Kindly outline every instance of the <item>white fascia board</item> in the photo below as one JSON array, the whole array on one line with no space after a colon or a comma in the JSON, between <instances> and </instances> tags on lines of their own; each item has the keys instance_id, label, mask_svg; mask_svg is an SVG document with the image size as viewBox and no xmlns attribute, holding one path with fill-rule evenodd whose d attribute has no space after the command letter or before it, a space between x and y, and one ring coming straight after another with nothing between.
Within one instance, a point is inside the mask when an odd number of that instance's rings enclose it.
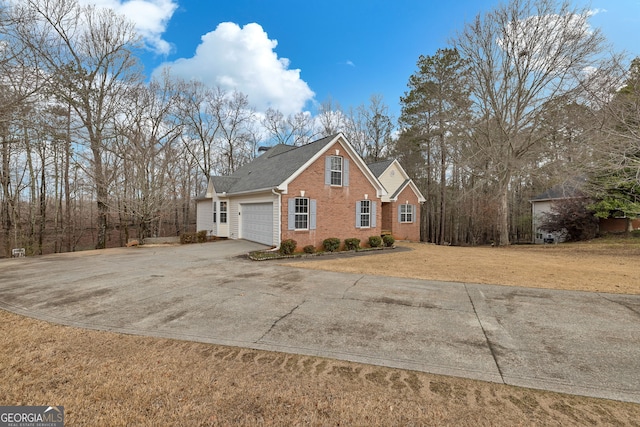
<instances>
[{"instance_id":1,"label":"white fascia board","mask_svg":"<svg viewBox=\"0 0 640 427\"><path fill-rule=\"evenodd\" d=\"M426 199L422 194L418 188L415 184L413 180L412 179L409 183L409 184L415 193L417 194L419 203L423 203L426 202Z\"/></svg>"},{"instance_id":2,"label":"white fascia board","mask_svg":"<svg viewBox=\"0 0 640 427\"><path fill-rule=\"evenodd\" d=\"M400 172L404 180L410 179L410 178L406 172L397 159L394 159L390 165L385 170L382 175L388 171L391 167L395 165L396 169Z\"/></svg>"},{"instance_id":3,"label":"white fascia board","mask_svg":"<svg viewBox=\"0 0 640 427\"><path fill-rule=\"evenodd\" d=\"M418 197L418 202L421 204L425 202L426 200L417 187L413 181L409 179L409 181L406 181L401 187L400 186L396 192L397 194L401 193L408 185L412 190ZM398 201L398 197L394 197L396 198L390 198L389 200L394 202Z\"/></svg>"},{"instance_id":4,"label":"white fascia board","mask_svg":"<svg viewBox=\"0 0 640 427\"><path fill-rule=\"evenodd\" d=\"M272 193L273 187L268 187L266 188L258 189L243 191L241 192L227 193L223 196L227 198L238 196L264 193Z\"/></svg>"},{"instance_id":5,"label":"white fascia board","mask_svg":"<svg viewBox=\"0 0 640 427\"><path fill-rule=\"evenodd\" d=\"M405 180L409 179L410 180L409 184L418 197L419 203L423 203L427 200L426 199L422 194L413 180L409 176L401 165L397 159L394 159L390 166L394 164L401 173Z\"/></svg>"},{"instance_id":6,"label":"white fascia board","mask_svg":"<svg viewBox=\"0 0 640 427\"><path fill-rule=\"evenodd\" d=\"M386 190L379 181L373 174L342 133L339 133L317 153L306 162L288 178L276 188L284 194L287 194L288 188L288 184L296 178L312 164L327 152L336 142L340 142L341 146L346 150L354 162L376 189L377 195L380 198L387 194Z\"/></svg>"}]
</instances>

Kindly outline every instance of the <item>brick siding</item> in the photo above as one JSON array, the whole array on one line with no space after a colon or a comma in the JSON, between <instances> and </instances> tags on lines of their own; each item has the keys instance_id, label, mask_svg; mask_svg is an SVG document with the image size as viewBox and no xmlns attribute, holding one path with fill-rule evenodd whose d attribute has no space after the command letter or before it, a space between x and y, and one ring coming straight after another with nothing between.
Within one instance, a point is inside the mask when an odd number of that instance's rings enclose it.
<instances>
[{"instance_id":1,"label":"brick siding","mask_svg":"<svg viewBox=\"0 0 640 427\"><path fill-rule=\"evenodd\" d=\"M389 204L391 206L384 212L390 211L391 215L391 227L384 230L391 230L393 237L398 240L420 241L420 212L421 206L419 203L417 196L408 185L400 194L397 199L397 202L393 202ZM398 216L398 205L407 203L406 202L415 206L414 219L413 223L400 223Z\"/></svg>"},{"instance_id":2,"label":"brick siding","mask_svg":"<svg viewBox=\"0 0 640 427\"><path fill-rule=\"evenodd\" d=\"M297 250L301 250L304 246L312 245L321 250L323 240L327 238L336 237L343 243L345 238L359 238L362 246L367 246L369 236L381 235L382 223L382 204L376 194L376 190L359 168L354 159L350 158L340 143L336 143L288 185L288 194L282 196L282 240L289 239L297 240ZM301 196L301 191L305 191L304 197L315 199L317 204L316 229L299 231L288 230L288 207L289 201ZM335 149L339 149L339 155L349 159L349 187L338 187L325 185L325 157L335 155ZM355 224L356 216L356 202L365 199L365 194L369 195L368 199L376 202L376 228L356 228Z\"/></svg>"}]
</instances>

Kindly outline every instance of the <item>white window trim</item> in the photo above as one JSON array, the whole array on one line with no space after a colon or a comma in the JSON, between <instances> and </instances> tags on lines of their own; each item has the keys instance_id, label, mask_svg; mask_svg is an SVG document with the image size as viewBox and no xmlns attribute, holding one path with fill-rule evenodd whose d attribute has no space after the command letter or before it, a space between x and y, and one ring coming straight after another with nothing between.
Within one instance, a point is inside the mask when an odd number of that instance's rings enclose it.
<instances>
[{"instance_id":1,"label":"white window trim","mask_svg":"<svg viewBox=\"0 0 640 427\"><path fill-rule=\"evenodd\" d=\"M414 221L414 217L415 213L414 212L413 205L409 204L401 204L400 207L400 215L399 222L402 223L413 223ZM405 219L403 221L403 214Z\"/></svg>"},{"instance_id":2,"label":"white window trim","mask_svg":"<svg viewBox=\"0 0 640 427\"><path fill-rule=\"evenodd\" d=\"M360 228L371 228L371 215L372 205L370 200L364 200L360 201L360 213L359 211L360 219ZM367 219L367 225L362 225L363 223L363 218L366 217ZM368 212L364 213L363 211L366 205L368 208Z\"/></svg>"},{"instance_id":3,"label":"white window trim","mask_svg":"<svg viewBox=\"0 0 640 427\"><path fill-rule=\"evenodd\" d=\"M298 200L306 200L306 213L300 213L294 208L294 231L305 231L310 229L310 205L311 203L309 198L303 197L296 197L294 200L294 204L297 209L298 206ZM306 228L298 228L297 225L298 222L297 219L298 216L302 216L306 217Z\"/></svg>"},{"instance_id":4,"label":"white window trim","mask_svg":"<svg viewBox=\"0 0 640 427\"><path fill-rule=\"evenodd\" d=\"M222 224L226 224L228 220L228 202L226 201L220 201L220 223ZM223 208L223 203L224 205L224 211ZM224 213L224 218L223 216Z\"/></svg>"},{"instance_id":5,"label":"white window trim","mask_svg":"<svg viewBox=\"0 0 640 427\"><path fill-rule=\"evenodd\" d=\"M331 156L331 165L330 172L331 176L330 177L331 186L334 186L339 187L343 186L344 180L344 158L341 156ZM339 173L340 175L340 183L338 184L333 183L333 179L334 173ZM333 159L339 159L340 169L334 169L334 163Z\"/></svg>"}]
</instances>

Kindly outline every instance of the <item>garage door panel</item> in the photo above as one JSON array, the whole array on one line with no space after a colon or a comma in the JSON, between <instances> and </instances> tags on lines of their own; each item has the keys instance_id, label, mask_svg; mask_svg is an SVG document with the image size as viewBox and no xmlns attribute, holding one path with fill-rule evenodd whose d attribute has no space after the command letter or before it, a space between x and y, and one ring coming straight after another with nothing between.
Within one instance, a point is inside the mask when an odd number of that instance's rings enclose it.
<instances>
[{"instance_id":1,"label":"garage door panel","mask_svg":"<svg viewBox=\"0 0 640 427\"><path fill-rule=\"evenodd\" d=\"M251 203L247 204L241 204L241 214L242 238L264 244L269 245L273 245L273 203Z\"/></svg>"}]
</instances>

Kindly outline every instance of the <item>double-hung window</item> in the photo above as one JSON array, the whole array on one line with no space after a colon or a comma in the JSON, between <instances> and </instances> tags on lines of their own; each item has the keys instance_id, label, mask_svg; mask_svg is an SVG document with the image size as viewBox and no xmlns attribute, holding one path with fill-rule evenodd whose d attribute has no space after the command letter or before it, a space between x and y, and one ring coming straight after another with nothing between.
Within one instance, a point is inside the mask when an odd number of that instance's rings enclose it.
<instances>
[{"instance_id":1,"label":"double-hung window","mask_svg":"<svg viewBox=\"0 0 640 427\"><path fill-rule=\"evenodd\" d=\"M376 228L376 202L366 199L356 202L356 212L355 222L356 228Z\"/></svg>"},{"instance_id":2,"label":"double-hung window","mask_svg":"<svg viewBox=\"0 0 640 427\"><path fill-rule=\"evenodd\" d=\"M325 185L329 185L333 187L349 187L349 159L338 155L330 155L325 157Z\"/></svg>"},{"instance_id":3,"label":"double-hung window","mask_svg":"<svg viewBox=\"0 0 640 427\"><path fill-rule=\"evenodd\" d=\"M331 156L331 166L330 170L331 176L331 186L342 186L343 182L343 158L339 156Z\"/></svg>"},{"instance_id":4,"label":"double-hung window","mask_svg":"<svg viewBox=\"0 0 640 427\"><path fill-rule=\"evenodd\" d=\"M227 202L225 201L221 201L220 204L220 223L227 223Z\"/></svg>"},{"instance_id":5,"label":"double-hung window","mask_svg":"<svg viewBox=\"0 0 640 427\"><path fill-rule=\"evenodd\" d=\"M410 223L414 222L414 218L413 205L409 204L402 204L401 206L400 204L399 218L399 222L402 223Z\"/></svg>"},{"instance_id":6,"label":"double-hung window","mask_svg":"<svg viewBox=\"0 0 640 427\"><path fill-rule=\"evenodd\" d=\"M305 230L309 229L309 198L295 198L295 209L294 226L296 230Z\"/></svg>"},{"instance_id":7,"label":"double-hung window","mask_svg":"<svg viewBox=\"0 0 640 427\"><path fill-rule=\"evenodd\" d=\"M313 199L302 197L295 197L288 200L288 230L295 231L312 230L316 229L316 210L317 203L315 199Z\"/></svg>"},{"instance_id":8,"label":"double-hung window","mask_svg":"<svg viewBox=\"0 0 640 427\"><path fill-rule=\"evenodd\" d=\"M371 200L362 200L360 203L360 228L367 228L371 226Z\"/></svg>"}]
</instances>

